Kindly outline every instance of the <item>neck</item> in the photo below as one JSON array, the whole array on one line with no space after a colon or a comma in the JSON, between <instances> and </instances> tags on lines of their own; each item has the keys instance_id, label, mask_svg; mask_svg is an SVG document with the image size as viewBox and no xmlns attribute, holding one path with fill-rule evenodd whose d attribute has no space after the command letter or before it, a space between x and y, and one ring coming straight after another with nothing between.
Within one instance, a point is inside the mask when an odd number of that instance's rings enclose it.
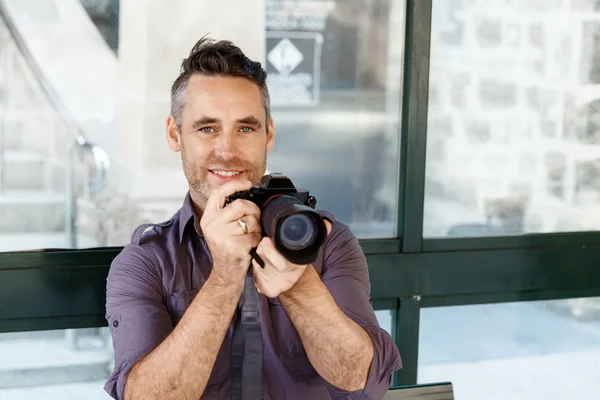
<instances>
[{"instance_id":1,"label":"neck","mask_svg":"<svg viewBox=\"0 0 600 400\"><path fill-rule=\"evenodd\" d=\"M199 222L202 216L206 206L207 199L203 196L197 194L194 190L190 188L190 196L193 208L195 215L198 219L198 223Z\"/></svg>"}]
</instances>

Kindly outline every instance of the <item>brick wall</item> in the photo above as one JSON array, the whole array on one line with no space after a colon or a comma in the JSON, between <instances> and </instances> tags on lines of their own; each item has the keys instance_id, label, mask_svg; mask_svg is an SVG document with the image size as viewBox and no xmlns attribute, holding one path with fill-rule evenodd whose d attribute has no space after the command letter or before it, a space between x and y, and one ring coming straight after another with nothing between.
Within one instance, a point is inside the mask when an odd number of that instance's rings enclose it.
<instances>
[{"instance_id":1,"label":"brick wall","mask_svg":"<svg viewBox=\"0 0 600 400\"><path fill-rule=\"evenodd\" d=\"M579 0L447 1L434 1L434 19L432 33L428 151L427 170L428 188L438 188L441 196L473 209L484 219L522 219L521 231L543 231L600 228L600 167L600 37L600 2Z\"/></svg>"}]
</instances>

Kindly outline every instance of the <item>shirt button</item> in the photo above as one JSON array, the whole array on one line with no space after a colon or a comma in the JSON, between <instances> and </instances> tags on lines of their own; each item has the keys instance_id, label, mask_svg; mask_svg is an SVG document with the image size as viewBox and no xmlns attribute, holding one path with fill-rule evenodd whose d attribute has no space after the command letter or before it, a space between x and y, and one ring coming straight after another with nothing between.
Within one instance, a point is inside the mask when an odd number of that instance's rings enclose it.
<instances>
[{"instance_id":1,"label":"shirt button","mask_svg":"<svg viewBox=\"0 0 600 400\"><path fill-rule=\"evenodd\" d=\"M116 327L114 328L118 327L119 323L117 320L114 320L112 325L114 326L112 327Z\"/></svg>"}]
</instances>

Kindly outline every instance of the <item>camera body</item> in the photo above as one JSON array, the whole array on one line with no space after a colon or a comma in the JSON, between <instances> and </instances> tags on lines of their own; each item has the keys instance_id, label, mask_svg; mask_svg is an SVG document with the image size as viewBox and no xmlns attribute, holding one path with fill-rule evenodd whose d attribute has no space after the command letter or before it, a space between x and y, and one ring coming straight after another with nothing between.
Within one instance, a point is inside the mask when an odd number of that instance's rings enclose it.
<instances>
[{"instance_id":1,"label":"camera body","mask_svg":"<svg viewBox=\"0 0 600 400\"><path fill-rule=\"evenodd\" d=\"M260 184L254 186L248 190L237 192L227 197L225 201L225 206L238 199L248 200L256 204L261 209L261 225L263 236L267 236L272 239L278 251L289 261L295 264L310 264L316 260L319 250L328 235L322 215L315 211L316 203L316 198L310 195L306 189L297 189L287 176L277 173L272 173L262 177Z\"/></svg>"}]
</instances>

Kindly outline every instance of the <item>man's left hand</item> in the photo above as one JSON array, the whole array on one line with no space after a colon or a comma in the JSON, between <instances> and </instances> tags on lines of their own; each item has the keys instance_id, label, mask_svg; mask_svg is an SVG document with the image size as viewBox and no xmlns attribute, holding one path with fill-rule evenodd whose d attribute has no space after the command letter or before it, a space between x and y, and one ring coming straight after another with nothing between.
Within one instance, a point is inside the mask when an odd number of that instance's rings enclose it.
<instances>
[{"instance_id":1,"label":"man's left hand","mask_svg":"<svg viewBox=\"0 0 600 400\"><path fill-rule=\"evenodd\" d=\"M256 260L252 260L255 284L259 292L270 298L274 298L287 291L292 288L305 271L307 265L298 265L290 262L278 252L270 238L264 237L257 247L256 252L264 262L264 268L260 267Z\"/></svg>"},{"instance_id":2,"label":"man's left hand","mask_svg":"<svg viewBox=\"0 0 600 400\"><path fill-rule=\"evenodd\" d=\"M255 284L259 292L270 298L275 298L292 288L304 273L308 265L298 265L290 262L280 254L269 237L264 237L257 247L256 252L264 262L264 269L253 259L252 261ZM331 232L332 227L330 222L326 220L327 234Z\"/></svg>"}]
</instances>

